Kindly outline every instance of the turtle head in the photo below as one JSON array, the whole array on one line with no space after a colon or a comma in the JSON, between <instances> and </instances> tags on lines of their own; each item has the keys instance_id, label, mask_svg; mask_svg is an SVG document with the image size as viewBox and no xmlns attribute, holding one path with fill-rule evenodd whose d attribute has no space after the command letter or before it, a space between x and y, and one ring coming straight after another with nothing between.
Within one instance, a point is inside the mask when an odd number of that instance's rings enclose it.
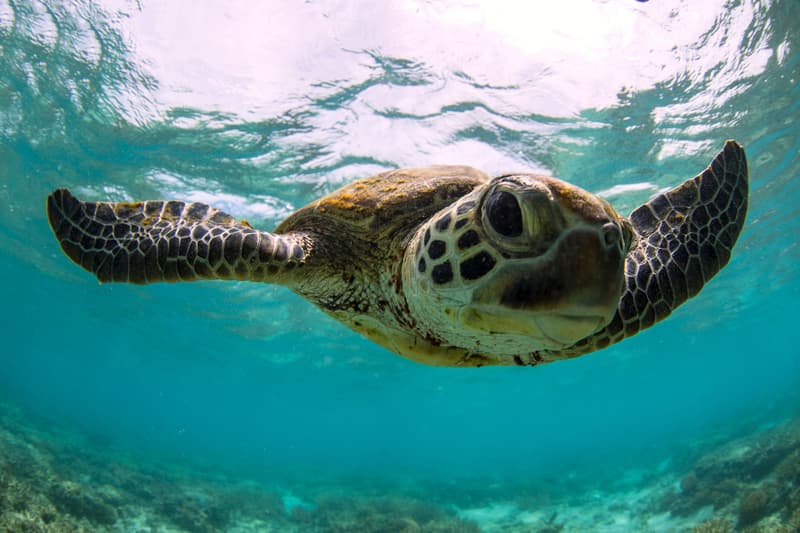
<instances>
[{"instance_id":1,"label":"turtle head","mask_svg":"<svg viewBox=\"0 0 800 533\"><path fill-rule=\"evenodd\" d=\"M404 286L414 314L443 342L501 354L513 355L567 347L605 327L615 315L623 288L625 257L630 249L633 232L629 222L619 216L607 202L579 188L554 178L526 174L499 176L439 213L417 231L407 252L404 267Z\"/></svg>"}]
</instances>

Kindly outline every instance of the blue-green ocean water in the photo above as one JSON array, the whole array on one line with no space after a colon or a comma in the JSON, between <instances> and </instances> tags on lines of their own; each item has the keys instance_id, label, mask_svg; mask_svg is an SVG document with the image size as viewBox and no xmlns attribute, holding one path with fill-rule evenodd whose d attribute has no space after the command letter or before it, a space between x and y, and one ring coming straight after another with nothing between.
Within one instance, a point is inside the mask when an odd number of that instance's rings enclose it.
<instances>
[{"instance_id":1,"label":"blue-green ocean water","mask_svg":"<svg viewBox=\"0 0 800 533\"><path fill-rule=\"evenodd\" d=\"M318 479L368 476L442 480L486 476L512 487L514 478L542 480L570 476L593 480L623 479L637 468L653 469L690 444L795 416L800 406L800 350L797 339L800 292L800 5L796 0L680 2L576 2L568 8L545 3L343 2L64 2L0 0L0 278L2 285L0 400L21 407L28 416L87 434L98 446L138 453L141 460L180 461L264 481L291 476L311 485ZM602 194L624 215L657 192L700 172L728 137L739 140L747 150L752 175L749 218L729 266L667 321L602 352L538 368L431 369L395 356L340 326L283 287L219 281L147 286L101 285L63 256L47 225L43 201L50 190L65 185L86 199L188 199L208 202L267 230L295 209L349 181L386 169L435 163L469 164L494 174L517 170L546 172Z\"/></svg>"}]
</instances>

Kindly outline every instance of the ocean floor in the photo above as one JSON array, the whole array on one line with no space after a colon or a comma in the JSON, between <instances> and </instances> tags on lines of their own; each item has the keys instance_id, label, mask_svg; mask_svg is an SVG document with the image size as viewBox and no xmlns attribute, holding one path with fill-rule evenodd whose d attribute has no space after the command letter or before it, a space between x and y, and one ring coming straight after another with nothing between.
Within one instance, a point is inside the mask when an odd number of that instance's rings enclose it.
<instances>
[{"instance_id":1,"label":"ocean floor","mask_svg":"<svg viewBox=\"0 0 800 533\"><path fill-rule=\"evenodd\" d=\"M711 447L696 447L696 453L684 454L680 461L628 473L628 479L577 484L564 480L533 481L472 479L455 482L389 478L320 479L286 480L270 485L183 466L147 464L115 449L41 423L37 424L13 407L0 403L0 532L41 532L126 531L135 532L270 532L537 532L544 533L588 531L611 532L800 532L800 418L790 420Z\"/></svg>"}]
</instances>

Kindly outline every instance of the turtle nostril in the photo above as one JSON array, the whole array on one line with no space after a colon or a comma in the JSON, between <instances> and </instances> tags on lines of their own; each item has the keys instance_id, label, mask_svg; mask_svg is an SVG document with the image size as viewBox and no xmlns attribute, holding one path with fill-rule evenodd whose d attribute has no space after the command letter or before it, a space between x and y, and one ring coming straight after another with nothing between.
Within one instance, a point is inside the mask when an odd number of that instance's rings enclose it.
<instances>
[{"instance_id":1,"label":"turtle nostril","mask_svg":"<svg viewBox=\"0 0 800 533\"><path fill-rule=\"evenodd\" d=\"M602 228L603 238L605 243L608 248L613 247L617 245L620 241L622 236L620 230L616 224L612 223L606 223Z\"/></svg>"}]
</instances>

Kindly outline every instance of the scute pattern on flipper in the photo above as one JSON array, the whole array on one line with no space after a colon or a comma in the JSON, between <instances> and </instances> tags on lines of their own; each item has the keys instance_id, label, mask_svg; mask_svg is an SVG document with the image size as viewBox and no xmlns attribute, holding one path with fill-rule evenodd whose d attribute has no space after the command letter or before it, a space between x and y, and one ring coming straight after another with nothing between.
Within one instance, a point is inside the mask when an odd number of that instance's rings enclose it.
<instances>
[{"instance_id":1,"label":"scute pattern on flipper","mask_svg":"<svg viewBox=\"0 0 800 533\"><path fill-rule=\"evenodd\" d=\"M695 296L708 281L729 261L733 246L744 224L746 214L748 189L747 166L743 150L736 143L728 142L722 152L702 174L672 190L659 195L650 202L636 209L631 215L631 221L643 241L626 265L627 282L626 299L620 309L626 332L643 329L664 318L675 308L687 299Z\"/></svg>"},{"instance_id":2,"label":"scute pattern on flipper","mask_svg":"<svg viewBox=\"0 0 800 533\"><path fill-rule=\"evenodd\" d=\"M64 251L73 261L94 274L102 282L118 281L141 284L159 281L188 281L200 279L236 279L263 280L302 264L305 256L303 239L260 232L237 222L234 217L201 203L187 203L176 201L153 201L129 203L81 202L65 189L58 189L47 198L47 211L51 226Z\"/></svg>"},{"instance_id":3,"label":"scute pattern on flipper","mask_svg":"<svg viewBox=\"0 0 800 533\"><path fill-rule=\"evenodd\" d=\"M657 196L631 213L630 220L638 236L638 243L629 254L625 267L626 286L617 312L609 325L598 333L580 341L557 357L581 355L608 346L651 326L669 315L674 309L697 293L730 259L733 247L744 225L748 201L748 170L744 149L734 141L728 141L723 149L704 172L673 189ZM546 361L550 357L542 351Z\"/></svg>"}]
</instances>

